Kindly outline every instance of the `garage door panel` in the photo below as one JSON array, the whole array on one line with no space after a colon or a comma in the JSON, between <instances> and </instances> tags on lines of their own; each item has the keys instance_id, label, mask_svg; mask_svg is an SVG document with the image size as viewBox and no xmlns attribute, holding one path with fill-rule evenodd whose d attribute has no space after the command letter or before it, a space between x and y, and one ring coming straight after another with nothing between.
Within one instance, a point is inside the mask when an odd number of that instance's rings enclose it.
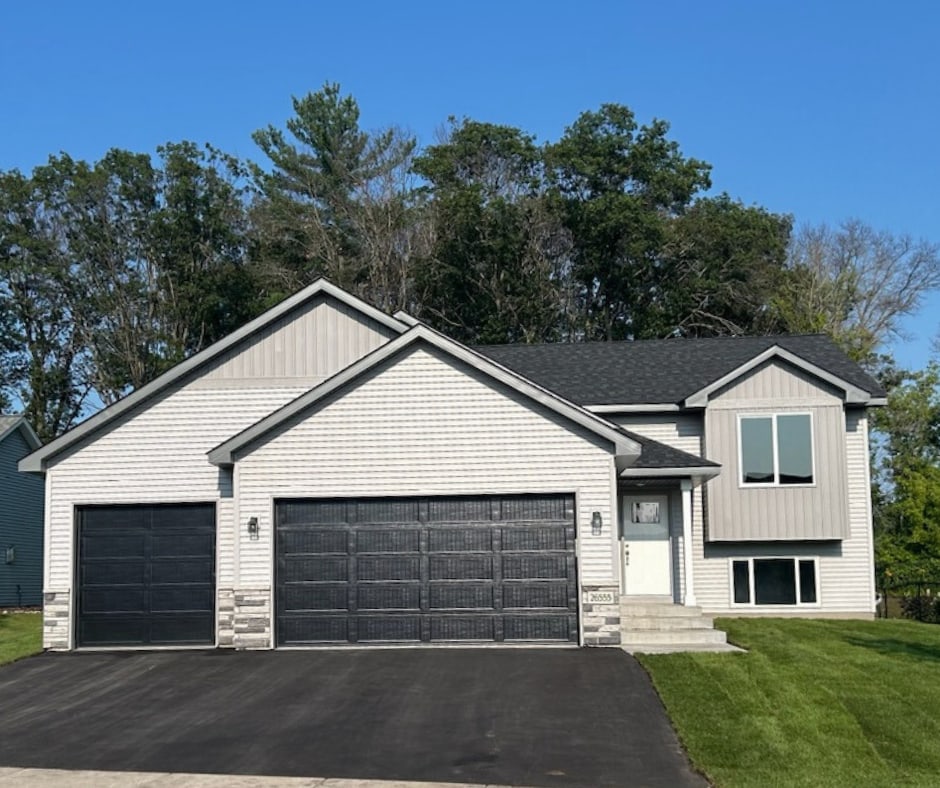
<instances>
[{"instance_id":1,"label":"garage door panel","mask_svg":"<svg viewBox=\"0 0 940 788\"><path fill-rule=\"evenodd\" d=\"M388 553L417 552L420 548L420 537L421 531L417 529L377 529L362 530L356 531L356 552L361 553Z\"/></svg>"},{"instance_id":2,"label":"garage door panel","mask_svg":"<svg viewBox=\"0 0 940 788\"><path fill-rule=\"evenodd\" d=\"M503 587L503 607L510 609L515 608L522 609L533 608L548 609L552 608L563 609L569 609L569 597L568 586L565 581L558 582L526 583L513 583L507 582Z\"/></svg>"},{"instance_id":3,"label":"garage door panel","mask_svg":"<svg viewBox=\"0 0 940 788\"><path fill-rule=\"evenodd\" d=\"M428 504L428 521L435 522L470 523L474 522L487 523L493 519L493 500L486 498L479 499L469 498L457 498L455 499L431 499Z\"/></svg>"},{"instance_id":4,"label":"garage door panel","mask_svg":"<svg viewBox=\"0 0 940 788\"><path fill-rule=\"evenodd\" d=\"M498 639L496 624L497 620L493 617L430 616L430 638L434 641L494 641Z\"/></svg>"},{"instance_id":5,"label":"garage door panel","mask_svg":"<svg viewBox=\"0 0 940 788\"><path fill-rule=\"evenodd\" d=\"M95 620L84 620L80 622L78 635L79 643L92 644L98 646L114 646L137 645L150 642L150 630L149 623L138 616L131 618L126 618L112 615L108 617Z\"/></svg>"},{"instance_id":6,"label":"garage door panel","mask_svg":"<svg viewBox=\"0 0 940 788\"><path fill-rule=\"evenodd\" d=\"M429 530L429 551L434 552L488 552L493 550L493 530L489 528L474 528L470 529L456 528L451 529L433 528Z\"/></svg>"},{"instance_id":7,"label":"garage door panel","mask_svg":"<svg viewBox=\"0 0 940 788\"><path fill-rule=\"evenodd\" d=\"M534 551L557 550L564 551L570 546L566 536L566 529L562 527L508 527L500 529L503 551Z\"/></svg>"},{"instance_id":8,"label":"garage door panel","mask_svg":"<svg viewBox=\"0 0 940 788\"><path fill-rule=\"evenodd\" d=\"M85 559L134 558L142 555L145 550L145 538L144 534L102 533L82 535L80 548Z\"/></svg>"},{"instance_id":9,"label":"garage door panel","mask_svg":"<svg viewBox=\"0 0 940 788\"><path fill-rule=\"evenodd\" d=\"M522 554L520 555L504 555L503 560L503 576L508 579L566 579L568 571L567 555L563 554Z\"/></svg>"},{"instance_id":10,"label":"garage door panel","mask_svg":"<svg viewBox=\"0 0 940 788\"><path fill-rule=\"evenodd\" d=\"M414 615L385 615L381 616L361 615L357 618L358 636L358 642L379 641L421 641L421 617Z\"/></svg>"},{"instance_id":11,"label":"garage door panel","mask_svg":"<svg viewBox=\"0 0 940 788\"><path fill-rule=\"evenodd\" d=\"M288 582L312 579L323 581L347 581L349 577L349 560L345 557L331 557L299 556L297 557L285 557L279 564L279 575L283 581Z\"/></svg>"},{"instance_id":12,"label":"garage door panel","mask_svg":"<svg viewBox=\"0 0 940 788\"><path fill-rule=\"evenodd\" d=\"M215 639L215 510L214 504L181 504L177 505L129 505L81 508L78 512L79 533L77 637L79 646L212 644Z\"/></svg>"},{"instance_id":13,"label":"garage door panel","mask_svg":"<svg viewBox=\"0 0 940 788\"><path fill-rule=\"evenodd\" d=\"M86 588L82 590L80 599L83 611L87 613L126 613L131 612L142 613L147 611L147 591L144 586L123 585L119 587Z\"/></svg>"},{"instance_id":14,"label":"garage door panel","mask_svg":"<svg viewBox=\"0 0 940 788\"><path fill-rule=\"evenodd\" d=\"M151 590L151 612L196 612L203 611L213 606L213 598L214 588L210 586L190 586L182 587L175 585L168 586L152 585Z\"/></svg>"},{"instance_id":15,"label":"garage door panel","mask_svg":"<svg viewBox=\"0 0 940 788\"><path fill-rule=\"evenodd\" d=\"M410 584L396 583L375 583L377 584L359 585L357 591L357 606L359 610L419 610L421 599L421 586L417 583Z\"/></svg>"},{"instance_id":16,"label":"garage door panel","mask_svg":"<svg viewBox=\"0 0 940 788\"><path fill-rule=\"evenodd\" d=\"M278 619L277 640L279 644L289 644L296 645L326 643L342 643L349 642L351 634L349 624L349 619L345 616L299 615L287 615Z\"/></svg>"},{"instance_id":17,"label":"garage door panel","mask_svg":"<svg viewBox=\"0 0 940 788\"><path fill-rule=\"evenodd\" d=\"M206 556L214 553L215 532L191 533L175 527L172 532L154 532L152 539L151 554L154 558L167 557L172 558L177 557Z\"/></svg>"},{"instance_id":18,"label":"garage door panel","mask_svg":"<svg viewBox=\"0 0 940 788\"><path fill-rule=\"evenodd\" d=\"M356 568L358 580L420 580L421 575L420 558L416 556L405 556L399 555L377 556L370 555L366 556L358 556L356 560Z\"/></svg>"},{"instance_id":19,"label":"garage door panel","mask_svg":"<svg viewBox=\"0 0 940 788\"><path fill-rule=\"evenodd\" d=\"M335 610L347 610L349 602L349 587L345 584L340 585L289 585L281 589L278 598L278 609L296 611Z\"/></svg>"},{"instance_id":20,"label":"garage door panel","mask_svg":"<svg viewBox=\"0 0 940 788\"><path fill-rule=\"evenodd\" d=\"M314 528L304 529L293 527L283 530L279 535L285 553L296 554L317 554L334 553L345 554L348 549L348 536L346 531L333 528Z\"/></svg>"},{"instance_id":21,"label":"garage door panel","mask_svg":"<svg viewBox=\"0 0 940 788\"><path fill-rule=\"evenodd\" d=\"M433 610L462 609L495 609L494 595L495 589L492 584L445 584L432 582L430 586L429 599L429 607Z\"/></svg>"},{"instance_id":22,"label":"garage door panel","mask_svg":"<svg viewBox=\"0 0 940 788\"><path fill-rule=\"evenodd\" d=\"M524 641L567 640L569 636L568 622L565 616L541 616L537 617L529 616L518 616L506 615L503 620L504 636L506 641L515 640Z\"/></svg>"},{"instance_id":23,"label":"garage door panel","mask_svg":"<svg viewBox=\"0 0 940 788\"><path fill-rule=\"evenodd\" d=\"M431 580L489 580L494 578L494 559L492 555L463 554L465 555L430 555L429 560L429 572Z\"/></svg>"},{"instance_id":24,"label":"garage door panel","mask_svg":"<svg viewBox=\"0 0 940 788\"><path fill-rule=\"evenodd\" d=\"M345 642L430 641L577 640L577 601L574 547L573 495L478 497L311 501L276 501L276 641L281 645ZM343 522L323 523L343 517Z\"/></svg>"},{"instance_id":25,"label":"garage door panel","mask_svg":"<svg viewBox=\"0 0 940 788\"><path fill-rule=\"evenodd\" d=\"M147 574L147 565L143 560L136 560L122 559L106 561L100 560L86 561L83 572L85 588L96 585L117 585L142 584L146 582Z\"/></svg>"}]
</instances>

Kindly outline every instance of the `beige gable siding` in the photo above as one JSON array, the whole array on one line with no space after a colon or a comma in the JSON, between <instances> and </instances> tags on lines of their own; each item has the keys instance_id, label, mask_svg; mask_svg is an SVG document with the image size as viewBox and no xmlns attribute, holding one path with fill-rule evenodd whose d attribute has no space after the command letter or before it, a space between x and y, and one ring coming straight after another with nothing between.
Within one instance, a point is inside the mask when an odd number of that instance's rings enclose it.
<instances>
[{"instance_id":1,"label":"beige gable siding","mask_svg":"<svg viewBox=\"0 0 940 788\"><path fill-rule=\"evenodd\" d=\"M393 330L363 315L357 310L327 296L321 295L271 324L244 343L223 355L202 375L198 387L266 385L272 380L297 379L309 388L348 366L397 335Z\"/></svg>"},{"instance_id":2,"label":"beige gable siding","mask_svg":"<svg viewBox=\"0 0 940 788\"><path fill-rule=\"evenodd\" d=\"M846 447L843 403L835 390L787 364L771 361L761 366L736 383L713 396L705 413L705 456L722 464L722 473L708 484L709 518L708 537L710 541L838 539L848 536L848 486L845 458ZM814 463L814 482L813 486L749 487L741 485L738 440L738 420L740 415L781 413L806 412L812 415Z\"/></svg>"},{"instance_id":3,"label":"beige gable siding","mask_svg":"<svg viewBox=\"0 0 940 788\"><path fill-rule=\"evenodd\" d=\"M486 378L435 351L414 349L332 402L304 416L236 460L236 492L240 522L259 517L260 539L251 542L243 528L239 528L237 586L269 589L273 582L272 516L274 499L285 497L336 497L575 492L580 561L579 568L581 583L610 583L615 579L612 518L615 489L613 447ZM595 538L590 531L591 514L597 510L603 517L603 533Z\"/></svg>"}]
</instances>

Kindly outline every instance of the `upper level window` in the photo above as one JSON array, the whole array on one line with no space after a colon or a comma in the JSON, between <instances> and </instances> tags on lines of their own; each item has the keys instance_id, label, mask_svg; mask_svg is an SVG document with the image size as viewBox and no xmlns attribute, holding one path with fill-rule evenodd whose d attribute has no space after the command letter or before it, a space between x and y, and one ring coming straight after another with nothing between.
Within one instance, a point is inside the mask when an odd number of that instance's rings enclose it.
<instances>
[{"instance_id":1,"label":"upper level window","mask_svg":"<svg viewBox=\"0 0 940 788\"><path fill-rule=\"evenodd\" d=\"M739 420L739 438L741 469L741 484L746 485L813 485L814 477L811 415L803 412L754 416L741 416Z\"/></svg>"}]
</instances>

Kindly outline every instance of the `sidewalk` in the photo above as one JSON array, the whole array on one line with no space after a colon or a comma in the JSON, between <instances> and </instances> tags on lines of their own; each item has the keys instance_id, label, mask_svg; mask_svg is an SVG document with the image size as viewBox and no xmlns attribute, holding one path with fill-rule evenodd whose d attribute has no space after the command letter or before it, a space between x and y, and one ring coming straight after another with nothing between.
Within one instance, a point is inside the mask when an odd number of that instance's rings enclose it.
<instances>
[{"instance_id":1,"label":"sidewalk","mask_svg":"<svg viewBox=\"0 0 940 788\"><path fill-rule=\"evenodd\" d=\"M460 783L412 782L334 778L310 778L144 772L81 771L0 767L0 788L42 788L46 786L68 788L180 788L191 786L195 788L261 788L265 786L276 788L509 788L505 786Z\"/></svg>"}]
</instances>

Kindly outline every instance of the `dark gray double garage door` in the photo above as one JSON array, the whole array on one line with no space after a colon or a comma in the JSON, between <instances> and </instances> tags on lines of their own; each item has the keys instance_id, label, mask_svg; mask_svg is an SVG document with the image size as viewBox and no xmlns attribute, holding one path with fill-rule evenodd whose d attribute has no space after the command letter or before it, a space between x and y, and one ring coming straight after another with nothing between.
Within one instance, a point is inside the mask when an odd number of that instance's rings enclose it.
<instances>
[{"instance_id":1,"label":"dark gray double garage door","mask_svg":"<svg viewBox=\"0 0 940 788\"><path fill-rule=\"evenodd\" d=\"M431 498L284 500L275 503L276 603L276 643L284 646L335 643L511 641L578 641L574 501L570 494ZM215 641L215 570L216 518L213 504L84 507L77 512L79 537L77 643L82 646L212 645Z\"/></svg>"},{"instance_id":2,"label":"dark gray double garage door","mask_svg":"<svg viewBox=\"0 0 940 788\"><path fill-rule=\"evenodd\" d=\"M578 641L574 508L573 495L538 496L280 501L276 503L276 627L278 644L480 641Z\"/></svg>"}]
</instances>

